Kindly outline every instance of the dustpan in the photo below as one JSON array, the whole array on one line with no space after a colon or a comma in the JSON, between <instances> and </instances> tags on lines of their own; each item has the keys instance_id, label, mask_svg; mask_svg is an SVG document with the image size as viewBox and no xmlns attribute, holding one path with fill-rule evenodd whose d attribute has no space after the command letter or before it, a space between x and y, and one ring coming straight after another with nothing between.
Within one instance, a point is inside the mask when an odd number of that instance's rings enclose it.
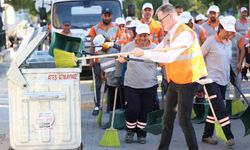
<instances>
[{"instance_id":1,"label":"dustpan","mask_svg":"<svg viewBox=\"0 0 250 150\"><path fill-rule=\"evenodd\" d=\"M203 102L201 103L194 103L193 105L193 109L196 115L197 116L193 118L192 121L194 123L199 124L205 122L208 112L208 110L209 106L207 102Z\"/></svg>"},{"instance_id":2,"label":"dustpan","mask_svg":"<svg viewBox=\"0 0 250 150\"><path fill-rule=\"evenodd\" d=\"M242 115L246 108L242 100L240 99L234 99L230 100L226 100L226 108L228 113L229 111L230 117L231 118L238 118Z\"/></svg>"},{"instance_id":3,"label":"dustpan","mask_svg":"<svg viewBox=\"0 0 250 150\"><path fill-rule=\"evenodd\" d=\"M165 110L157 110L152 112L151 112L147 114L147 124L145 128L143 130L149 133L156 135L160 134L162 130L163 126L163 122L162 120L164 119L162 119L164 111Z\"/></svg>"},{"instance_id":4,"label":"dustpan","mask_svg":"<svg viewBox=\"0 0 250 150\"><path fill-rule=\"evenodd\" d=\"M81 57L82 56L82 52L84 48L84 44L82 40L80 38L74 37L69 36L54 32L52 36L52 39L49 50L49 54L52 56L54 56L54 49L57 48L68 52L75 53L75 54L77 57Z\"/></svg>"},{"instance_id":5,"label":"dustpan","mask_svg":"<svg viewBox=\"0 0 250 150\"><path fill-rule=\"evenodd\" d=\"M231 83L237 90L242 96L244 101L247 105L247 108L246 108L244 113L242 114L240 118L242 121L245 128L245 136L249 134L250 134L250 104L245 96L239 88L235 83L234 77L236 76L232 70L232 69L231 67L230 74L230 81Z\"/></svg>"},{"instance_id":6,"label":"dustpan","mask_svg":"<svg viewBox=\"0 0 250 150\"><path fill-rule=\"evenodd\" d=\"M115 111L115 115L114 119L115 117L114 121L115 120L114 124L114 128L120 130L125 128L126 127L125 116L125 110L123 109L122 96L121 90L119 90L120 103L121 109L116 109ZM106 128L108 125L108 128L111 124L111 118L112 112L110 112L109 121L106 125Z\"/></svg>"}]
</instances>

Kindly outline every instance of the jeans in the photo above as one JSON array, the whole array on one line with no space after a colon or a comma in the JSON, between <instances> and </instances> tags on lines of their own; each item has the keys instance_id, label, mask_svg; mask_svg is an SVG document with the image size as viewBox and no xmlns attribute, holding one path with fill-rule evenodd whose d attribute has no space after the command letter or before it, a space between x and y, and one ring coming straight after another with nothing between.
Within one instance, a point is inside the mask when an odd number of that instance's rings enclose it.
<instances>
[{"instance_id":1,"label":"jeans","mask_svg":"<svg viewBox=\"0 0 250 150\"><path fill-rule=\"evenodd\" d=\"M158 150L168 150L172 138L174 121L177 113L179 118L179 123L181 127L185 137L187 145L190 150L197 150L198 146L194 129L191 122L191 116L193 101L195 93L196 92L198 87L198 83L182 84L176 84L172 82L170 82L169 86L168 86L166 99L164 115L164 127L162 131L161 139L160 144L158 148ZM176 113L176 108L178 104L178 109Z\"/></svg>"}]
</instances>

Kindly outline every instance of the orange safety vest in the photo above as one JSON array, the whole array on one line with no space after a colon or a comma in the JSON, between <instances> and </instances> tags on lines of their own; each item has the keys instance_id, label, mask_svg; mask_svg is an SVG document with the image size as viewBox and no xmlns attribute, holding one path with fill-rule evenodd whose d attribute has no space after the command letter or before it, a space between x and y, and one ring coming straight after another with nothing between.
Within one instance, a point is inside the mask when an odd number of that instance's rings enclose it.
<instances>
[{"instance_id":1,"label":"orange safety vest","mask_svg":"<svg viewBox=\"0 0 250 150\"><path fill-rule=\"evenodd\" d=\"M149 26L150 30L150 40L156 44L159 44L159 35L160 37L159 33L161 32L161 26L160 22L157 21L153 19L152 20ZM141 19L141 22L144 23L143 19Z\"/></svg>"},{"instance_id":2,"label":"orange safety vest","mask_svg":"<svg viewBox=\"0 0 250 150\"><path fill-rule=\"evenodd\" d=\"M181 24L177 29L173 37L172 41L182 32L185 30L189 31L195 36L194 41L190 48L187 49L171 63L165 63L167 78L168 82L172 81L173 82L177 84L184 84L191 83L198 80L202 77L206 76L207 74L206 66L204 60L199 42L194 32L194 31L184 24Z\"/></svg>"}]
</instances>

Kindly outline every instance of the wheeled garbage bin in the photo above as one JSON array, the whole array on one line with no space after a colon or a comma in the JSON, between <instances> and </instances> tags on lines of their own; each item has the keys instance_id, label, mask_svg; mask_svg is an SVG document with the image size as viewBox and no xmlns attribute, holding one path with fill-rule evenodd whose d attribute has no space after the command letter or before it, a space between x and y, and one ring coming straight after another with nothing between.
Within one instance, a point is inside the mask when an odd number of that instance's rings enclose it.
<instances>
[{"instance_id":1,"label":"wheeled garbage bin","mask_svg":"<svg viewBox=\"0 0 250 150\"><path fill-rule=\"evenodd\" d=\"M81 131L80 84L79 75L81 71L80 65L74 68L55 68L53 62L50 57L50 61L46 63L40 62L32 62L34 61L27 62L27 60L35 60L34 54L39 56L37 60L41 61L41 59L46 62L46 57L44 53L34 52L37 47L46 36L46 32L42 32L34 36L27 46L22 50L12 62L9 70L7 74L8 78L9 102L9 116L10 138L10 145L12 149L32 150L39 149L80 149L81 145ZM44 55L41 57L38 55Z\"/></svg>"}]
</instances>

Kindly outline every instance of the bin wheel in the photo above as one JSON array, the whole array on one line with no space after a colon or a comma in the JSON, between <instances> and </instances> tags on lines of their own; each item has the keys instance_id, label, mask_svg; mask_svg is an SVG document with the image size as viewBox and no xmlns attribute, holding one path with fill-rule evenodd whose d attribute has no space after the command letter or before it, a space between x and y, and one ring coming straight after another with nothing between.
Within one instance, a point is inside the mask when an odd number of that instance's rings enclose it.
<instances>
[{"instance_id":1,"label":"bin wheel","mask_svg":"<svg viewBox=\"0 0 250 150\"><path fill-rule=\"evenodd\" d=\"M82 142L81 142L80 146L77 148L73 150L82 150L83 149Z\"/></svg>"},{"instance_id":2,"label":"bin wheel","mask_svg":"<svg viewBox=\"0 0 250 150\"><path fill-rule=\"evenodd\" d=\"M11 147L10 146L8 150L15 150Z\"/></svg>"}]
</instances>

